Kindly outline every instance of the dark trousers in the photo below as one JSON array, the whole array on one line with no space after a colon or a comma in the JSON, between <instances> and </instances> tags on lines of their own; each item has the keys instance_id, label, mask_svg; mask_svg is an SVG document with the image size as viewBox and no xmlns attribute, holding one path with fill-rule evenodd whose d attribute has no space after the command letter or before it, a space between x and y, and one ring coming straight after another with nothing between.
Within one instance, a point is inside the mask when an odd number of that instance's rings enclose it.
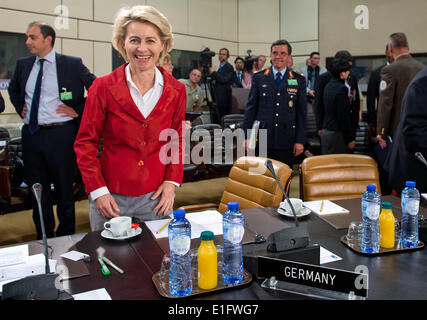
<instances>
[{"instance_id":1,"label":"dark trousers","mask_svg":"<svg viewBox=\"0 0 427 320\"><path fill-rule=\"evenodd\" d=\"M40 183L42 186L42 198L41 203L46 233L47 237L54 237L55 220L53 211L52 196L50 189L50 184L53 183L55 188L57 201L57 213L59 225L56 231L56 236L61 236L75 233L75 213L73 189L73 182L75 174L76 162L76 157L74 151L73 146L77 132L77 125L73 120L64 125L49 127L42 127L33 135L29 134L28 126L24 125L22 131L22 140L24 163L25 171L30 189L34 183ZM42 238L40 221L37 203L33 195L33 218L36 228L38 240Z\"/></svg>"},{"instance_id":2,"label":"dark trousers","mask_svg":"<svg viewBox=\"0 0 427 320\"><path fill-rule=\"evenodd\" d=\"M267 157L271 159L277 160L286 164L292 169L293 167L294 156L293 153L293 149L276 149L268 148L267 153Z\"/></svg>"}]
</instances>

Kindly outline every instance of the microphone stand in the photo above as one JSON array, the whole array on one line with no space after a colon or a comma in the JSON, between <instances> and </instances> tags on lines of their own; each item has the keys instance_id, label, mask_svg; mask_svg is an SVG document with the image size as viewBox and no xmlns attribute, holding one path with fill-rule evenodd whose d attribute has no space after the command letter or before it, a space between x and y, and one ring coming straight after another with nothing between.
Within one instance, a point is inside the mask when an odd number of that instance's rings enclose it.
<instances>
[{"instance_id":1,"label":"microphone stand","mask_svg":"<svg viewBox=\"0 0 427 320\"><path fill-rule=\"evenodd\" d=\"M297 218L296 215L295 210L287 195L278 178L276 174L275 173L271 160L267 159L269 160L266 160L265 165L267 168L272 174L280 188L285 197L285 198L291 209L293 213L294 220L296 227L299 227L299 223Z\"/></svg>"},{"instance_id":2,"label":"microphone stand","mask_svg":"<svg viewBox=\"0 0 427 320\"><path fill-rule=\"evenodd\" d=\"M50 268L48 260L48 249L47 238L45 230L44 218L43 218L41 202L41 197L42 187L40 183L35 183L31 188L37 203L38 207L39 214L42 233L42 238L44 247L45 263L45 273L48 274L50 273Z\"/></svg>"},{"instance_id":3,"label":"microphone stand","mask_svg":"<svg viewBox=\"0 0 427 320\"><path fill-rule=\"evenodd\" d=\"M414 154L417 159L418 160L422 163L427 167L427 162L425 158L424 157L421 152L415 152L415 154Z\"/></svg>"},{"instance_id":4,"label":"microphone stand","mask_svg":"<svg viewBox=\"0 0 427 320\"><path fill-rule=\"evenodd\" d=\"M274 170L271 160L267 159L265 165L272 174L283 193L293 213L295 223L295 227L287 227L269 235L265 243L252 243L244 245L243 249L244 253L244 263L246 268L258 278L260 274L258 263L258 257L268 257L282 260L297 261L302 263L315 264L319 265L320 257L320 247L316 245L309 246L310 239L309 234L305 225L300 226L296 215L295 210L281 184Z\"/></svg>"}]
</instances>

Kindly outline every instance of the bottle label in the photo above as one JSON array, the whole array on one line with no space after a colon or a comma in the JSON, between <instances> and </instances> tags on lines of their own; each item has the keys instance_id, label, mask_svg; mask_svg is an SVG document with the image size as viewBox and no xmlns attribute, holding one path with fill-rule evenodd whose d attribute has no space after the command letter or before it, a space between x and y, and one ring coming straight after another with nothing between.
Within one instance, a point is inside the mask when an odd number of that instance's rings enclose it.
<instances>
[{"instance_id":1,"label":"bottle label","mask_svg":"<svg viewBox=\"0 0 427 320\"><path fill-rule=\"evenodd\" d=\"M366 215L369 219L373 220L377 220L379 216L380 212L380 206L378 205L368 205L366 209Z\"/></svg>"},{"instance_id":2,"label":"bottle label","mask_svg":"<svg viewBox=\"0 0 427 320\"><path fill-rule=\"evenodd\" d=\"M419 201L415 200L410 200L406 203L405 208L405 210L408 214L413 215L413 216L418 214L419 208Z\"/></svg>"},{"instance_id":3,"label":"bottle label","mask_svg":"<svg viewBox=\"0 0 427 320\"><path fill-rule=\"evenodd\" d=\"M189 237L185 235L178 235L180 236L176 236L171 242L171 246L170 249L174 254L181 255L185 255L190 249L191 241L190 237Z\"/></svg>"},{"instance_id":4,"label":"bottle label","mask_svg":"<svg viewBox=\"0 0 427 320\"><path fill-rule=\"evenodd\" d=\"M244 233L244 227L241 225L235 225L237 226L233 226L228 229L225 236L226 240L230 241L231 243L236 244L240 243L242 241Z\"/></svg>"}]
</instances>

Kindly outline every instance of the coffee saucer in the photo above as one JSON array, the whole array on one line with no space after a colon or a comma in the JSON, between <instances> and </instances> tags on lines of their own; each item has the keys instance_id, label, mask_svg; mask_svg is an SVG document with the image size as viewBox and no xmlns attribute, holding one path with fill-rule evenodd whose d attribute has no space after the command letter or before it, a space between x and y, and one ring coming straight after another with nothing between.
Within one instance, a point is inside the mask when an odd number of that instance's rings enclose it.
<instances>
[{"instance_id":1,"label":"coffee saucer","mask_svg":"<svg viewBox=\"0 0 427 320\"><path fill-rule=\"evenodd\" d=\"M296 213L297 218L300 218L309 215L311 212L310 208L304 207L299 211L297 212ZM278 213L285 216L293 218L294 217L292 211L290 212L286 211L279 207L277 210Z\"/></svg>"},{"instance_id":2,"label":"coffee saucer","mask_svg":"<svg viewBox=\"0 0 427 320\"><path fill-rule=\"evenodd\" d=\"M118 240L122 240L129 239L141 234L142 233L142 229L139 227L138 227L133 234L124 236L116 237L112 235L111 231L105 229L101 232L101 236L107 239Z\"/></svg>"}]
</instances>

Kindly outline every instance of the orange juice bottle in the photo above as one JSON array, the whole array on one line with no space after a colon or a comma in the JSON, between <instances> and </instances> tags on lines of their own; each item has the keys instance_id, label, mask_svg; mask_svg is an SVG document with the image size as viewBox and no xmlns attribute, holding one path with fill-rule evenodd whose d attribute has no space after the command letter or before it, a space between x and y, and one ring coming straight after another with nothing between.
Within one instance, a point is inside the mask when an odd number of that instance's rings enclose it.
<instances>
[{"instance_id":1,"label":"orange juice bottle","mask_svg":"<svg viewBox=\"0 0 427 320\"><path fill-rule=\"evenodd\" d=\"M381 213L379 217L379 221L380 243L380 247L388 249L390 248L394 248L395 242L395 220L394 216L392 212L393 205L389 202L383 202L381 205L382 209Z\"/></svg>"},{"instance_id":2,"label":"orange juice bottle","mask_svg":"<svg viewBox=\"0 0 427 320\"><path fill-rule=\"evenodd\" d=\"M217 251L213 241L214 240L214 236L213 232L209 231L202 232L200 237L201 243L198 249L198 288L206 290L212 289L217 287Z\"/></svg>"}]
</instances>

